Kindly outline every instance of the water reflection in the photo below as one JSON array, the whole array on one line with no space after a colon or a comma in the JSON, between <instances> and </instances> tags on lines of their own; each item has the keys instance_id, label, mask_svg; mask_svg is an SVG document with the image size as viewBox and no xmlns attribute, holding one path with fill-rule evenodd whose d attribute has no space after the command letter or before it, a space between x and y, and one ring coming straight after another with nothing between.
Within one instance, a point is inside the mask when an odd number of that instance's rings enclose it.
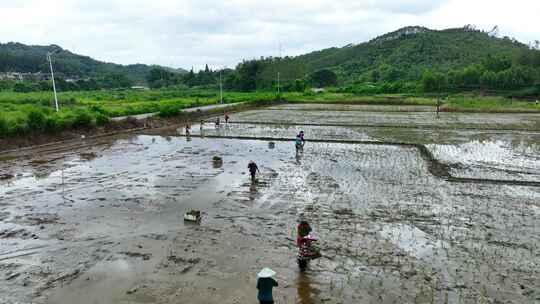
<instances>
[{"instance_id":1,"label":"water reflection","mask_svg":"<svg viewBox=\"0 0 540 304\"><path fill-rule=\"evenodd\" d=\"M319 303L316 298L316 297L319 292L316 288L313 288L312 283L310 277L306 273L302 272L298 276L296 284L297 286L298 304L308 304Z\"/></svg>"},{"instance_id":2,"label":"water reflection","mask_svg":"<svg viewBox=\"0 0 540 304\"><path fill-rule=\"evenodd\" d=\"M301 165L301 161L303 156L303 153L299 153L297 150L295 158L296 159L296 163L297 165Z\"/></svg>"},{"instance_id":3,"label":"water reflection","mask_svg":"<svg viewBox=\"0 0 540 304\"><path fill-rule=\"evenodd\" d=\"M249 192L249 197L250 201L254 201L257 197L258 192L257 185L258 183L256 179L251 181Z\"/></svg>"}]
</instances>

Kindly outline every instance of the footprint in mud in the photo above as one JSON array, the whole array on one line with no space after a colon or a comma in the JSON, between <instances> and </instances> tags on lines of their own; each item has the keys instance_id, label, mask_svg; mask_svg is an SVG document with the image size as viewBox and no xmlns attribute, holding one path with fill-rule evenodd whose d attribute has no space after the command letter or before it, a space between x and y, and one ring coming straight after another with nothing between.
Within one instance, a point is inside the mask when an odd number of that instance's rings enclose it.
<instances>
[{"instance_id":1,"label":"footprint in mud","mask_svg":"<svg viewBox=\"0 0 540 304\"><path fill-rule=\"evenodd\" d=\"M157 234L152 233L143 235L141 236L144 238L155 240L163 241L168 239L168 236L163 234Z\"/></svg>"},{"instance_id":2,"label":"footprint in mud","mask_svg":"<svg viewBox=\"0 0 540 304\"><path fill-rule=\"evenodd\" d=\"M3 221L9 218L10 214L9 212L0 212L0 221Z\"/></svg>"},{"instance_id":3,"label":"footprint in mud","mask_svg":"<svg viewBox=\"0 0 540 304\"><path fill-rule=\"evenodd\" d=\"M17 238L25 240L28 239L40 239L37 235L30 232L24 229L6 229L4 230L0 230L0 239Z\"/></svg>"},{"instance_id":4,"label":"footprint in mud","mask_svg":"<svg viewBox=\"0 0 540 304\"><path fill-rule=\"evenodd\" d=\"M322 192L328 192L324 190L329 190L334 191L340 187L336 180L329 176L322 176L319 174L315 172L311 172L306 178L307 184L312 187L316 189L318 189Z\"/></svg>"},{"instance_id":5,"label":"footprint in mud","mask_svg":"<svg viewBox=\"0 0 540 304\"><path fill-rule=\"evenodd\" d=\"M151 253L147 253L131 252L126 251L124 252L119 252L119 254L125 255L129 257L136 258L141 258L144 260L149 260L152 256L152 254Z\"/></svg>"},{"instance_id":6,"label":"footprint in mud","mask_svg":"<svg viewBox=\"0 0 540 304\"><path fill-rule=\"evenodd\" d=\"M11 174L3 173L5 174L0 174L0 181L13 179L15 176Z\"/></svg>"},{"instance_id":7,"label":"footprint in mud","mask_svg":"<svg viewBox=\"0 0 540 304\"><path fill-rule=\"evenodd\" d=\"M14 222L20 224L26 224L32 226L40 225L45 224L53 224L58 223L59 217L59 216L55 214L45 213L32 213L34 214L29 214L22 216L16 216Z\"/></svg>"},{"instance_id":8,"label":"footprint in mud","mask_svg":"<svg viewBox=\"0 0 540 304\"><path fill-rule=\"evenodd\" d=\"M97 158L97 154L94 152L88 152L86 153L81 153L80 156L81 159L89 161L94 159Z\"/></svg>"},{"instance_id":9,"label":"footprint in mud","mask_svg":"<svg viewBox=\"0 0 540 304\"><path fill-rule=\"evenodd\" d=\"M195 266L201 262L201 258L197 257L186 258L179 256L175 254L170 254L167 258L166 262L163 262L162 265L163 268L169 268L169 266L175 266L171 268L170 267L170 271L174 273L178 273L183 274L188 272L194 268Z\"/></svg>"},{"instance_id":10,"label":"footprint in mud","mask_svg":"<svg viewBox=\"0 0 540 304\"><path fill-rule=\"evenodd\" d=\"M49 236L51 238L55 238L59 240L63 241L67 240L70 241L74 239L75 231L76 230L72 228L70 229L61 229L58 231L54 233Z\"/></svg>"}]
</instances>

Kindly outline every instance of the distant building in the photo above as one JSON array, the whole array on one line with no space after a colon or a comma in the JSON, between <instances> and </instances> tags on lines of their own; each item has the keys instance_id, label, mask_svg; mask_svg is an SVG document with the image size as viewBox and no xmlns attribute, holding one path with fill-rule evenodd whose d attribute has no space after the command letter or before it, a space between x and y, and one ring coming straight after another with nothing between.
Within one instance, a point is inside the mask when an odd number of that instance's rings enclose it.
<instances>
[{"instance_id":1,"label":"distant building","mask_svg":"<svg viewBox=\"0 0 540 304\"><path fill-rule=\"evenodd\" d=\"M50 80L50 74L46 73L39 72L33 73L28 73L10 72L6 72L4 73L0 73L0 80L4 80L25 81L45 81Z\"/></svg>"},{"instance_id":2,"label":"distant building","mask_svg":"<svg viewBox=\"0 0 540 304\"><path fill-rule=\"evenodd\" d=\"M4 73L0 73L0 80L13 80L20 81L24 80L23 75L22 73L12 72L6 72Z\"/></svg>"},{"instance_id":3,"label":"distant building","mask_svg":"<svg viewBox=\"0 0 540 304\"><path fill-rule=\"evenodd\" d=\"M48 73L36 72L38 73L25 73L23 76L24 80L37 81L45 81L50 80L50 74Z\"/></svg>"},{"instance_id":4,"label":"distant building","mask_svg":"<svg viewBox=\"0 0 540 304\"><path fill-rule=\"evenodd\" d=\"M325 89L323 88L311 88L311 91L315 93L320 93L325 92Z\"/></svg>"},{"instance_id":5,"label":"distant building","mask_svg":"<svg viewBox=\"0 0 540 304\"><path fill-rule=\"evenodd\" d=\"M149 88L145 86L132 86L131 89L134 90L149 90Z\"/></svg>"}]
</instances>

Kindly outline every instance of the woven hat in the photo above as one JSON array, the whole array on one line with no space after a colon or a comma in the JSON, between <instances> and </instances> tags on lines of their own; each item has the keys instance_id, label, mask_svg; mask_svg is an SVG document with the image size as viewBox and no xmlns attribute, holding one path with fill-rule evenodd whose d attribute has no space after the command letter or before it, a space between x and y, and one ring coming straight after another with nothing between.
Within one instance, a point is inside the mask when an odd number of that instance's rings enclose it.
<instances>
[{"instance_id":1,"label":"woven hat","mask_svg":"<svg viewBox=\"0 0 540 304\"><path fill-rule=\"evenodd\" d=\"M273 277L276 273L276 272L269 268L264 268L257 274L258 278L269 278Z\"/></svg>"}]
</instances>

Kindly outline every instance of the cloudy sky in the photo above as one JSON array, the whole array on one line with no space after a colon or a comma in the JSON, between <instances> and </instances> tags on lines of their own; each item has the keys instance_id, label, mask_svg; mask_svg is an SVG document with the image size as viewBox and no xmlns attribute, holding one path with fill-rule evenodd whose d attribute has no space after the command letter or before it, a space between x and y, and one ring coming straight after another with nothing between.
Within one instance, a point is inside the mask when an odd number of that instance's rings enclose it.
<instances>
[{"instance_id":1,"label":"cloudy sky","mask_svg":"<svg viewBox=\"0 0 540 304\"><path fill-rule=\"evenodd\" d=\"M282 55L296 55L324 48L362 42L404 26L417 25L438 29L474 24L480 29L489 30L495 25L499 26L501 35L508 35L526 43L540 39L540 0L363 0L226 0L222 1L190 0L0 0L0 42L14 41L40 45L57 44L72 51L106 61L125 64L136 63L157 64L178 67L199 69L207 63L212 67L228 66L233 67L243 59L257 58L261 56L278 56L280 43Z\"/></svg>"}]
</instances>

